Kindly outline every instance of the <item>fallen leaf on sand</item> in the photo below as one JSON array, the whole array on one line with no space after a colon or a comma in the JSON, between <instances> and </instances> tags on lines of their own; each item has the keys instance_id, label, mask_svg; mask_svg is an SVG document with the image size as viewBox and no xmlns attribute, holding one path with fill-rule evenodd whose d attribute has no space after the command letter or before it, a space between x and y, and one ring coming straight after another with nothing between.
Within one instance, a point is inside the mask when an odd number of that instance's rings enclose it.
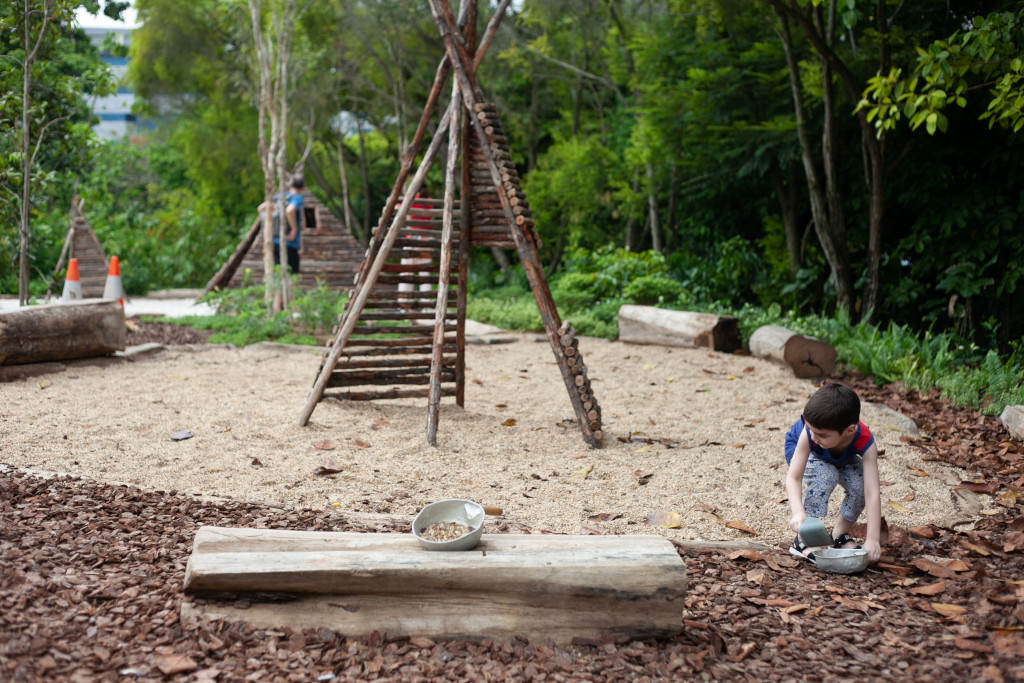
<instances>
[{"instance_id":1,"label":"fallen leaf on sand","mask_svg":"<svg viewBox=\"0 0 1024 683\"><path fill-rule=\"evenodd\" d=\"M726 527L748 533L752 535L756 535L756 531L755 531L750 527L743 522L739 520L732 520L726 523Z\"/></svg>"},{"instance_id":2,"label":"fallen leaf on sand","mask_svg":"<svg viewBox=\"0 0 1024 683\"><path fill-rule=\"evenodd\" d=\"M44 379L38 383L39 388L41 389L45 389L50 386L52 385L52 381L48 379Z\"/></svg>"},{"instance_id":3,"label":"fallen leaf on sand","mask_svg":"<svg viewBox=\"0 0 1024 683\"><path fill-rule=\"evenodd\" d=\"M955 578L957 572L945 566L926 558L918 558L912 564L919 569L937 578Z\"/></svg>"},{"instance_id":4,"label":"fallen leaf on sand","mask_svg":"<svg viewBox=\"0 0 1024 683\"><path fill-rule=\"evenodd\" d=\"M614 520L622 517L622 513L597 513L599 514L592 515L587 518L588 521L595 522L606 522Z\"/></svg>"},{"instance_id":5,"label":"fallen leaf on sand","mask_svg":"<svg viewBox=\"0 0 1024 683\"><path fill-rule=\"evenodd\" d=\"M899 512L908 512L908 509L904 506L889 499L888 503L893 509Z\"/></svg>"},{"instance_id":6,"label":"fallen leaf on sand","mask_svg":"<svg viewBox=\"0 0 1024 683\"><path fill-rule=\"evenodd\" d=\"M391 423L385 418L379 418L371 425L371 429L376 431L385 426L389 425Z\"/></svg>"},{"instance_id":7,"label":"fallen leaf on sand","mask_svg":"<svg viewBox=\"0 0 1024 683\"><path fill-rule=\"evenodd\" d=\"M313 473L319 476L341 473L342 469L332 461L328 460L326 464L316 468Z\"/></svg>"},{"instance_id":8,"label":"fallen leaf on sand","mask_svg":"<svg viewBox=\"0 0 1024 683\"><path fill-rule=\"evenodd\" d=\"M251 462L251 466L259 468L259 467L263 467L263 463L257 458L253 458Z\"/></svg>"},{"instance_id":9,"label":"fallen leaf on sand","mask_svg":"<svg viewBox=\"0 0 1024 683\"><path fill-rule=\"evenodd\" d=\"M313 448L317 450L332 450L337 447L337 443L332 440L328 439L326 440L316 441L312 443Z\"/></svg>"},{"instance_id":10,"label":"fallen leaf on sand","mask_svg":"<svg viewBox=\"0 0 1024 683\"><path fill-rule=\"evenodd\" d=\"M517 421L513 418L509 418L502 422L503 427L504 426L512 426L516 425Z\"/></svg>"},{"instance_id":11,"label":"fallen leaf on sand","mask_svg":"<svg viewBox=\"0 0 1024 683\"><path fill-rule=\"evenodd\" d=\"M354 438L354 443L357 447L362 448L370 448L370 444L358 438Z\"/></svg>"},{"instance_id":12,"label":"fallen leaf on sand","mask_svg":"<svg viewBox=\"0 0 1024 683\"><path fill-rule=\"evenodd\" d=\"M675 512L659 512L648 516L644 519L646 524L652 526L658 526L662 528L680 528L681 522L679 514Z\"/></svg>"},{"instance_id":13,"label":"fallen leaf on sand","mask_svg":"<svg viewBox=\"0 0 1024 683\"><path fill-rule=\"evenodd\" d=\"M593 470L593 465L588 465L583 468L571 474L570 477L575 478L581 478L586 479Z\"/></svg>"}]
</instances>

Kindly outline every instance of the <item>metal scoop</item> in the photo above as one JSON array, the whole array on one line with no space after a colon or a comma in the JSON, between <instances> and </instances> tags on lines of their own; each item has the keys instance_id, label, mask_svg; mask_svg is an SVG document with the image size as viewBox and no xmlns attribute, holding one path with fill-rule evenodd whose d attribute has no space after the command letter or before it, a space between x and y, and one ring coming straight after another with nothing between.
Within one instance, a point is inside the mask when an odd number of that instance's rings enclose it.
<instances>
[{"instance_id":1,"label":"metal scoop","mask_svg":"<svg viewBox=\"0 0 1024 683\"><path fill-rule=\"evenodd\" d=\"M808 547L833 546L833 539L826 529L824 523L821 519L814 517L809 517L804 520L799 529L799 534L801 539Z\"/></svg>"}]
</instances>

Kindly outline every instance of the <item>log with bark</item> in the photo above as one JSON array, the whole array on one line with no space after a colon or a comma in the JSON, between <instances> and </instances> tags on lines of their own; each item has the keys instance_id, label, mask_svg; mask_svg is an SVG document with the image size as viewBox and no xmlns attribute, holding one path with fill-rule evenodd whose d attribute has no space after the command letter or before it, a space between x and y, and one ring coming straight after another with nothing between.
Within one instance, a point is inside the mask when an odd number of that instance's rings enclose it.
<instances>
[{"instance_id":1,"label":"log with bark","mask_svg":"<svg viewBox=\"0 0 1024 683\"><path fill-rule=\"evenodd\" d=\"M768 359L790 367L796 377L808 378L829 376L834 372L837 352L830 344L817 338L796 333L781 326L769 325L758 328L752 335L749 342L751 354L755 356Z\"/></svg>"},{"instance_id":2,"label":"log with bark","mask_svg":"<svg viewBox=\"0 0 1024 683\"><path fill-rule=\"evenodd\" d=\"M56 361L104 355L126 349L126 329L124 309L118 301L85 300L71 303L28 307L16 311L0 314L0 366L47 361Z\"/></svg>"},{"instance_id":3,"label":"log with bark","mask_svg":"<svg viewBox=\"0 0 1024 683\"><path fill-rule=\"evenodd\" d=\"M738 319L732 316L721 316L713 314L666 310L648 306L624 305L618 310L619 341L643 344L655 344L669 346L710 348L717 351L731 352L740 347Z\"/></svg>"},{"instance_id":4,"label":"log with bark","mask_svg":"<svg viewBox=\"0 0 1024 683\"><path fill-rule=\"evenodd\" d=\"M673 637L681 632L687 567L669 540L655 535L601 536L486 534L474 549L460 552L432 552L421 547L413 534L344 533L203 527L198 530L185 576L182 616L242 620L259 627L299 629L325 627L350 636L386 631L389 636L525 638L567 644L574 638L599 638L608 633L630 638ZM268 592L296 594L292 601L267 603L254 600L244 610L237 607L237 594ZM223 592L236 593L236 600L225 602L193 599Z\"/></svg>"}]
</instances>

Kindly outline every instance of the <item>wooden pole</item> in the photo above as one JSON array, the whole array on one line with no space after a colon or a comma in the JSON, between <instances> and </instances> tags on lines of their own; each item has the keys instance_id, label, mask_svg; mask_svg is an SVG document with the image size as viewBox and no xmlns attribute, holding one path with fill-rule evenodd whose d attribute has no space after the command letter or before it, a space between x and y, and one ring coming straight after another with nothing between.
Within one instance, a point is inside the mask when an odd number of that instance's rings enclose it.
<instances>
[{"instance_id":1,"label":"wooden pole","mask_svg":"<svg viewBox=\"0 0 1024 683\"><path fill-rule=\"evenodd\" d=\"M534 246L517 222L506 192L499 191L498 195L540 313L553 352L560 369L584 439L590 445L596 447L600 445L591 428L577 391L574 377L570 372L560 347L558 329L561 323ZM447 4L448 0L428 0L436 22L445 44L449 60L462 93L464 106L470 113L475 113L476 98L474 86L463 67L465 52L452 36L452 28L446 20L442 4ZM474 115L469 118L477 137L486 162L495 188L503 188L501 172L491 152L487 135L479 118Z\"/></svg>"},{"instance_id":2,"label":"wooden pole","mask_svg":"<svg viewBox=\"0 0 1024 683\"><path fill-rule=\"evenodd\" d=\"M455 180L455 174L458 163L460 131L461 96L457 85L453 85L453 90L451 106L452 115L449 122L448 153L445 179L444 202L442 225L442 242L435 313L432 358L430 373L430 392L428 403L427 445L436 446L436 435L438 425L444 336L451 255L452 232ZM465 284L460 281L457 286L461 287Z\"/></svg>"},{"instance_id":3,"label":"wooden pole","mask_svg":"<svg viewBox=\"0 0 1024 683\"><path fill-rule=\"evenodd\" d=\"M421 147L424 136L450 70L450 63L445 55L440 62L436 70L434 82L425 105L424 110L397 177L382 213L376 232L371 237L366 258L357 277L357 285L364 272L365 266L374 260L377 250L384 239L383 228L395 207L412 167L413 162ZM458 21L461 28L468 16L468 5L473 3L467 1L461 9ZM408 195L415 195L416 191L409 191ZM445 126L441 125L437 130L443 130Z\"/></svg>"},{"instance_id":4,"label":"wooden pole","mask_svg":"<svg viewBox=\"0 0 1024 683\"><path fill-rule=\"evenodd\" d=\"M473 224L471 212L473 198L471 185L469 152L470 132L468 123L461 126L460 145L462 153L460 196L460 240L458 256L457 316L458 328L456 335L456 362L455 399L458 407L464 407L465 391L465 323L466 319L469 257ZM475 54L476 46L477 0L472 0L469 4L469 13L465 31L466 43L470 52ZM463 110L463 118L468 117L469 113Z\"/></svg>"},{"instance_id":5,"label":"wooden pole","mask_svg":"<svg viewBox=\"0 0 1024 683\"><path fill-rule=\"evenodd\" d=\"M363 280L357 286L357 292L355 300L343 316L343 321L332 348L324 362L299 418L298 425L305 426L322 395L333 370L367 300L393 245L399 234L399 227L405 219L414 200L414 192L407 192L396 214L370 269ZM422 184L425 176L440 148L453 113L453 109L450 104L412 181L412 187L419 188Z\"/></svg>"}]
</instances>

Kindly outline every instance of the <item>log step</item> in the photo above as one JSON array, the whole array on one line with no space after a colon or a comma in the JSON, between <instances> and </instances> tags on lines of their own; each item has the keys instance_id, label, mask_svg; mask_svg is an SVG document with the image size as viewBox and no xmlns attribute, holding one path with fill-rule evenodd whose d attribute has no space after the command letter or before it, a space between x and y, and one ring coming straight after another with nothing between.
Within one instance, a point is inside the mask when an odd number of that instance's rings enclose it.
<instances>
[{"instance_id":1,"label":"log step","mask_svg":"<svg viewBox=\"0 0 1024 683\"><path fill-rule=\"evenodd\" d=\"M421 547L411 534L366 534L202 527L197 533L185 577L186 598L181 616L242 620L262 628L329 628L347 635L363 635L377 629L390 637L505 638L523 635L530 639L565 644L578 637L598 639L606 633L636 638L677 636L681 631L687 567L668 540L659 536L585 536L485 534L476 549L459 552L430 552ZM299 594L292 602L262 603L255 601L244 611L231 602L197 601L193 596L225 591L235 593L272 591Z\"/></svg>"}]
</instances>

